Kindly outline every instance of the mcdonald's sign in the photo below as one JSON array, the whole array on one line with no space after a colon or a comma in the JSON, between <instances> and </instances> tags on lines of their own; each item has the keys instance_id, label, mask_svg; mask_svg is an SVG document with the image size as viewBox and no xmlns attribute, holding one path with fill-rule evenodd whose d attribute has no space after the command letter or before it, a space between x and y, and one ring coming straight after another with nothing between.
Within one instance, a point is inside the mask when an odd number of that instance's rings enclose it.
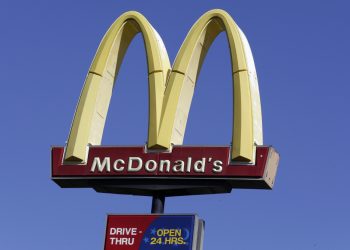
<instances>
[{"instance_id":1,"label":"mcdonald's sign","mask_svg":"<svg viewBox=\"0 0 350 250\"><path fill-rule=\"evenodd\" d=\"M279 160L279 154L271 147L263 146L261 108L258 84L254 62L250 47L244 34L227 12L220 10L211 10L200 17L192 27L184 41L172 66L170 64L167 52L160 36L144 16L137 12L132 11L122 14L111 26L103 38L88 72L75 114L66 147L52 147L52 179L62 187L91 187L100 192L152 195L156 192L162 192L166 195L196 194L230 192L232 188L255 188L272 189ZM198 75L207 52L215 38L220 32L225 32L229 44L231 60L234 92L232 136L232 146L212 147L196 147L182 146L186 125ZM115 79L129 45L137 33L143 34L148 66L149 102L148 136L147 145L128 147L105 147L100 145Z\"/></svg>"}]
</instances>

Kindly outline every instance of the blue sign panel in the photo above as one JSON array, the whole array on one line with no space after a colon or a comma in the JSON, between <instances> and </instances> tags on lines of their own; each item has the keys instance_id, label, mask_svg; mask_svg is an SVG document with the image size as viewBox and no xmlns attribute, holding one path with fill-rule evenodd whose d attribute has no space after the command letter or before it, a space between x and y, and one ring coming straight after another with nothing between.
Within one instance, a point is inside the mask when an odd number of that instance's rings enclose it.
<instances>
[{"instance_id":1,"label":"blue sign panel","mask_svg":"<svg viewBox=\"0 0 350 250\"><path fill-rule=\"evenodd\" d=\"M141 244L139 250L147 250L151 249L156 250L163 250L173 248L179 250L191 250L193 243L193 237L195 217L194 215L173 216L169 215L163 215L165 216L160 216L152 222L146 230L143 236Z\"/></svg>"}]
</instances>

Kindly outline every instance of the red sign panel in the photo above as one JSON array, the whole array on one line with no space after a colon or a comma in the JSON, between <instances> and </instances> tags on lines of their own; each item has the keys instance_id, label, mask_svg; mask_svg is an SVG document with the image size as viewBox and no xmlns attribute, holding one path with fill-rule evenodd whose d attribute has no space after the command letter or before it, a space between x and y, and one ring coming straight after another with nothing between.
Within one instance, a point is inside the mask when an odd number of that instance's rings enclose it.
<instances>
[{"instance_id":1,"label":"red sign panel","mask_svg":"<svg viewBox=\"0 0 350 250\"><path fill-rule=\"evenodd\" d=\"M255 164L242 164L230 162L230 147L201 147L175 146L171 152L147 152L143 146L127 147L89 147L87 164L77 164L64 162L64 147L52 147L52 177L61 187L91 187L101 190L101 186L121 185L125 186L131 183L138 185L142 183L147 186L154 184L165 185L177 185L174 180L180 181L182 186L187 186L192 185L195 181L197 186L217 186L218 181L226 180L222 183L226 190L231 187L254 188L271 188L273 184L278 163L279 155L272 147L257 147L256 154ZM140 187L133 187L139 190ZM162 180L162 183L156 183ZM163 180L167 180L166 184Z\"/></svg>"}]
</instances>

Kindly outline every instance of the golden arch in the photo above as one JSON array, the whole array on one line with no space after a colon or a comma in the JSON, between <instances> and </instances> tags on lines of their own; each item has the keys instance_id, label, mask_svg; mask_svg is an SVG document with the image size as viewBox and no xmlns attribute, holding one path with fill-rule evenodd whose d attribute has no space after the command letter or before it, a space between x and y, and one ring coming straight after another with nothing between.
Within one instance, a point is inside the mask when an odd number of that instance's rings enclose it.
<instances>
[{"instance_id":1,"label":"golden arch","mask_svg":"<svg viewBox=\"0 0 350 250\"><path fill-rule=\"evenodd\" d=\"M142 15L136 12L128 12L119 17L112 25L102 40L88 74L78 105L73 122L66 149L65 160L85 161L88 144L100 145L114 81L128 46L138 32L142 33L146 48L149 77L149 118L148 147L169 149L172 144L181 145L183 140L189 111L194 91L196 80L207 52L212 43L220 32L225 31L229 42L234 84L234 117L231 159L239 161L254 162L255 156L255 145L262 145L262 128L260 98L254 62L249 45L243 33L227 12L221 10L213 10L204 14L192 27L179 51L172 69L171 68L166 50L160 37L154 29Z\"/></svg>"},{"instance_id":2,"label":"golden arch","mask_svg":"<svg viewBox=\"0 0 350 250\"><path fill-rule=\"evenodd\" d=\"M65 156L65 160L74 161L85 161L87 150L87 145L100 145L107 113L113 88L114 83L126 51L129 45L136 34L142 32L146 50L149 79L149 98L150 102L149 133L148 131L149 143L154 143L153 140L157 137L160 118L167 75L171 70L169 59L164 45L160 37L144 16L136 12L132 11L123 14L112 24L102 40L88 73L79 101L75 114L67 144Z\"/></svg>"}]
</instances>

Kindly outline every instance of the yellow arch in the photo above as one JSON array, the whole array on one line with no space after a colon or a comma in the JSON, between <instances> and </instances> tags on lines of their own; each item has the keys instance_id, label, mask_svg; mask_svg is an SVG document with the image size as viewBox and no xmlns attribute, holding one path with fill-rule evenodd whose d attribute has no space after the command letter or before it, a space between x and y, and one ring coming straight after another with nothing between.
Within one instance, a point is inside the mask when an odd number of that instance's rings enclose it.
<instances>
[{"instance_id":1,"label":"yellow arch","mask_svg":"<svg viewBox=\"0 0 350 250\"><path fill-rule=\"evenodd\" d=\"M196 81L206 54L212 43L220 32L225 31L229 42L234 83L234 107L233 142L231 159L239 161L254 162L255 158L255 145L262 145L262 129L260 99L254 62L249 45L243 33L228 14L222 10L213 10L204 14L194 25L187 36L177 56L172 71L167 53L160 36L143 16L136 12L128 12L119 17L112 25L102 40L88 74L82 91L69 136L64 160L81 162L86 160L87 148L89 144L100 145L114 82L126 51L134 36L140 31L143 35L147 56L149 79L149 117L148 148L162 148L169 149L172 144L181 145L183 140L189 111Z\"/></svg>"},{"instance_id":2,"label":"yellow arch","mask_svg":"<svg viewBox=\"0 0 350 250\"><path fill-rule=\"evenodd\" d=\"M82 162L86 160L87 148L88 144L95 145L100 145L107 113L114 83L126 51L129 45L137 33L141 32L143 36L147 57L149 80L149 136L148 140L150 145L155 143L160 122L163 98L167 76L171 69L168 55L162 40L158 34L142 14L132 11L123 14L113 23L103 38L87 75L75 114L68 139L65 155L65 160Z\"/></svg>"},{"instance_id":3,"label":"yellow arch","mask_svg":"<svg viewBox=\"0 0 350 250\"><path fill-rule=\"evenodd\" d=\"M262 145L262 128L260 99L255 68L253 59L249 45L243 33L227 12L220 10L213 10L204 14L194 25L191 29L182 45L174 63L173 68L168 81L163 103L162 116L158 139L157 143L159 147L169 148L171 144L177 145L182 144L186 126L189 111L197 78L207 52L212 43L220 32L226 31L228 42L229 42L234 83L234 118L231 159L239 161L253 162L255 158L255 144Z\"/></svg>"}]
</instances>

